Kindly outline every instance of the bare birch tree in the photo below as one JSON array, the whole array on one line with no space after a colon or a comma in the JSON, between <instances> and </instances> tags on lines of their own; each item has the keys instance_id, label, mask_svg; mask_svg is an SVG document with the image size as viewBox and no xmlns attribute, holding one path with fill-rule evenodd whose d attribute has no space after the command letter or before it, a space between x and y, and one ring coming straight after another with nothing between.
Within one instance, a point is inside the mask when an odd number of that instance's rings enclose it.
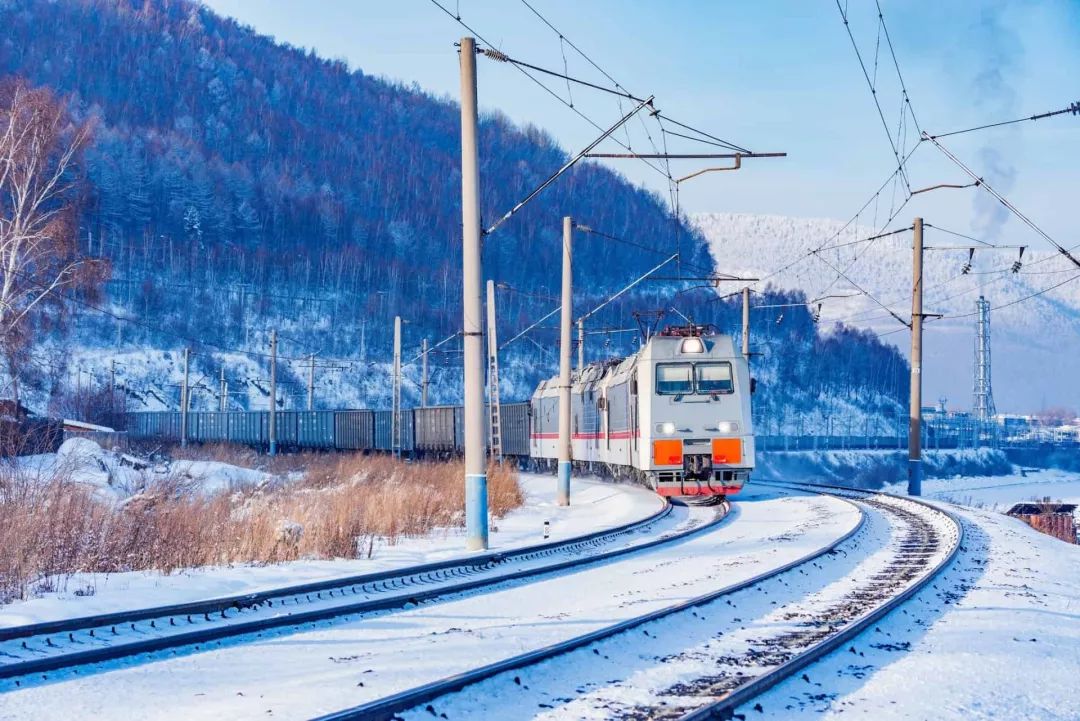
<instances>
[{"instance_id":1,"label":"bare birch tree","mask_svg":"<svg viewBox=\"0 0 1080 721\"><path fill-rule=\"evenodd\" d=\"M64 104L46 90L27 88L22 82L10 82L0 87L0 351L5 359L13 397L19 399L19 379L31 349L44 333L63 317L65 292L95 288L106 270L96 261L80 255L77 240L77 209L79 177L75 171L82 150L91 136L89 124L73 124Z\"/></svg>"}]
</instances>

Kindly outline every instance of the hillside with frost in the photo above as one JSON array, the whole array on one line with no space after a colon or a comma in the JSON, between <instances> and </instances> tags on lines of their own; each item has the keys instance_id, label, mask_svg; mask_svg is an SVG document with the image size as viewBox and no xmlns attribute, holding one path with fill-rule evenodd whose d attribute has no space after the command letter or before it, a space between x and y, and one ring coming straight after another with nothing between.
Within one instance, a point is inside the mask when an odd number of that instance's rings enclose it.
<instances>
[{"instance_id":1,"label":"hillside with frost","mask_svg":"<svg viewBox=\"0 0 1080 721\"><path fill-rule=\"evenodd\" d=\"M924 312L943 314L945 319L927 321L925 336L925 397L929 403L948 395L951 407L968 408L971 400L975 302L982 293L990 302L994 392L999 410L1034 410L1044 403L1074 405L1080 400L1080 381L1073 366L1080 351L1080 283L1068 283L1035 298L1023 299L1069 279L1080 272L1057 252L1027 250L1019 273L1010 272L1017 251L978 251L978 244L929 227L925 231L925 246L964 246L961 250L927 251L924 267ZM719 271L764 278L776 287L800 290L810 299L822 298L820 325L826 329L838 321L884 334L882 338L907 352L909 334L895 318L841 277L828 264L843 270L857 286L872 290L875 297L905 320L911 316L911 234L901 234L866 242L853 242L875 235L871 228L853 226L842 231L842 221L729 213L698 214L691 220L707 239ZM811 256L776 275L768 274L824 245L820 260ZM1040 384L1046 377L1057 378L1054 395L1047 395ZM967 246L977 247L970 274L961 273L968 258ZM1028 241L1004 238L1000 244L1018 245ZM1041 368L1039 377L1032 377L1031 368Z\"/></svg>"},{"instance_id":2,"label":"hillside with frost","mask_svg":"<svg viewBox=\"0 0 1080 721\"><path fill-rule=\"evenodd\" d=\"M39 339L19 387L35 411L86 416L86 411L60 402L66 394L116 386L132 411L179 407L183 347L191 347L192 406L218 408L223 371L229 409L263 409L270 406L268 344L271 328L279 332L278 408L305 407L309 357L316 356L315 407L388 407L393 317L404 318L405 405L418 402L420 342L449 339L430 356L432 403L459 403L461 392L461 290L459 109L454 102L275 41L189 0L8 0L0 3L0 76L16 76L65 98L73 122L89 121L96 129L81 170L86 180L79 224L79 247L110 261L112 272L98 310L80 306L70 332ZM498 281L498 334L506 342L558 304L561 218L567 214L628 244L592 236L575 243L575 311L593 308L678 247L684 267L701 268L711 264L706 238L682 218L676 229L664 200L600 164L580 162L484 242L485 277ZM783 325L755 318L754 339L779 350L758 361L758 413L776 428L833 427L834 417L858 429L904 403L903 358L871 335L849 332L820 333L807 314L792 311ZM496 112L480 118L481 210L486 221L501 215L564 163L569 154L540 129L515 125ZM679 282L642 283L590 318L586 358L592 362L635 351L634 311L663 310L668 324L684 316L734 333L740 328L737 301L718 302L712 289ZM557 331L549 321L506 349L501 356L501 392L506 400L527 399L538 380L557 372ZM825 369L808 367L808 357L827 361ZM776 302L799 300L781 292Z\"/></svg>"}]
</instances>

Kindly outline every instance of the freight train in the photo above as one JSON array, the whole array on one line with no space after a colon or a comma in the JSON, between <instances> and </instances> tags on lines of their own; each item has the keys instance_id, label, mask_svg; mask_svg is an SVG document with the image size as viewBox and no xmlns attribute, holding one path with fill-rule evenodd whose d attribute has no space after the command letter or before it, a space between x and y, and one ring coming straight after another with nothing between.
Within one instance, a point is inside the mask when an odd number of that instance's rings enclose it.
<instances>
[{"instance_id":1,"label":"freight train","mask_svg":"<svg viewBox=\"0 0 1080 721\"><path fill-rule=\"evenodd\" d=\"M754 468L755 451L750 398L754 388L745 357L735 352L731 337L701 326L669 327L647 341L637 353L626 358L592 364L573 374L571 384L571 422L572 458L576 469L643 483L665 496L726 496L740 491ZM391 452L397 450L410 456L441 457L459 454L463 448L463 410L461 406L431 406L400 411L400 449L393 448L391 410L276 411L275 423L276 444L280 448ZM530 401L499 405L502 454L528 468L554 469L558 454L558 377L541 382ZM188 413L187 439L193 442L227 442L263 447L269 446L269 411ZM180 412L129 413L127 427L130 438L180 439Z\"/></svg>"}]
</instances>

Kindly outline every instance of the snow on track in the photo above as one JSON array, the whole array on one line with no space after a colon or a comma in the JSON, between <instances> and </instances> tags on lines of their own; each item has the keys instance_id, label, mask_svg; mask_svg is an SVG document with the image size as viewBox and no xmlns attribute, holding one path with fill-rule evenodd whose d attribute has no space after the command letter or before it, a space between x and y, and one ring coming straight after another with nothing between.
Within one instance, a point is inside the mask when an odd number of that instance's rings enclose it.
<instances>
[{"instance_id":1,"label":"snow on track","mask_svg":"<svg viewBox=\"0 0 1080 721\"><path fill-rule=\"evenodd\" d=\"M850 718L854 714L877 721L976 721L982 719L1037 719L1041 721L1076 721L1080 716L1076 687L1080 672L1080 547L1060 542L998 513L945 506L961 517L965 525L965 541L956 560L936 581L854 643L858 655L842 650L823 659L810 669L809 682L793 677L758 699L763 711L747 718L809 720Z\"/></svg>"},{"instance_id":2,"label":"snow on track","mask_svg":"<svg viewBox=\"0 0 1080 721\"><path fill-rule=\"evenodd\" d=\"M505 674L442 699L433 706L450 718L635 719L677 718L791 656L795 650L816 640L809 631L826 637L845 615L862 614L861 607L892 596L892 589L867 592L895 574L899 588L909 583L894 566L899 553L911 545L911 532L940 525L942 531L955 530L944 517L916 524L906 516L910 502L882 500L900 508L900 513L866 504L867 523L827 556L687 613L681 613L522 671L513 686ZM422 708L402 715L416 721L426 716ZM834 619L824 626L809 622L817 619ZM945 542L938 553L943 559L949 548Z\"/></svg>"},{"instance_id":3,"label":"snow on track","mask_svg":"<svg viewBox=\"0 0 1080 721\"><path fill-rule=\"evenodd\" d=\"M688 598L781 565L844 534L858 522L858 512L845 502L827 498L794 498L783 494L766 493L740 498L726 524L683 541L633 555L618 562L388 615L336 623L308 625L289 635L276 635L241 645L225 643L219 649L132 666L103 667L91 675L56 676L50 682L4 694L0 718L69 718L72 709L99 719L173 718L181 708L185 718L306 718L352 706L486 663L569 638ZM129 699L169 698L168 707L133 707ZM716 511L704 508L680 508L687 523Z\"/></svg>"}]
</instances>

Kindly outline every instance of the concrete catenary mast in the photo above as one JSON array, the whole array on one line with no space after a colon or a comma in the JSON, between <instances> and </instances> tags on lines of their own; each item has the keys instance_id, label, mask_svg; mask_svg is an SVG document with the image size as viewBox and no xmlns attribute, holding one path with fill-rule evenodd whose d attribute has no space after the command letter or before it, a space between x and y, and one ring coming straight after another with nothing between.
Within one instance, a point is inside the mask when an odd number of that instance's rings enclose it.
<instances>
[{"instance_id":1,"label":"concrete catenary mast","mask_svg":"<svg viewBox=\"0 0 1080 721\"><path fill-rule=\"evenodd\" d=\"M475 38L463 37L460 44L461 98L462 202L463 230L463 293L464 443L467 549L481 550L488 548L487 450L484 429L484 378L483 325L481 295L481 276L479 186L477 130L478 123Z\"/></svg>"}]
</instances>

